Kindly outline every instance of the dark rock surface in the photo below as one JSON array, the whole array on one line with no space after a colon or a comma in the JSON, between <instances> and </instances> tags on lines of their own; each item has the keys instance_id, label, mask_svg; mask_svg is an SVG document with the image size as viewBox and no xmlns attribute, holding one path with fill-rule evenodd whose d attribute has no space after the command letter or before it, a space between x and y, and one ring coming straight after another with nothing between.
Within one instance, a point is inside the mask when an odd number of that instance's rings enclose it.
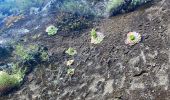
<instances>
[{"instance_id":1,"label":"dark rock surface","mask_svg":"<svg viewBox=\"0 0 170 100\"><path fill-rule=\"evenodd\" d=\"M72 15L65 13L61 14L55 13L38 17L36 16L28 17L16 23L8 29L4 29L4 33L16 29L25 28L31 31L26 34L22 34L19 41L21 41L25 44L33 44L35 43L47 47L50 58L48 62L40 64L28 75L25 83L16 91L8 95L0 97L0 100L170 100L170 85L169 81L170 75L170 44L170 0L160 0L159 2L155 1L151 7L141 8L135 11L121 15L115 16L108 19L101 19L97 22L91 19L86 28L81 31L77 31L81 33L75 36L77 30L67 27L67 23L62 24L63 16L66 16L71 19L75 19ZM130 31L134 31L138 32L142 35L143 39L141 42L133 46L129 46L125 44L126 34ZM102 43L97 45L90 44L90 37L89 32L92 27L97 28L98 31L104 33L105 37ZM48 36L44 29L50 24L61 25L61 29L58 34L52 37ZM64 62L70 59L75 59L75 63L70 67L75 69L75 74L72 76L67 75L68 66ZM73 47L78 51L77 55L70 57L64 53L69 47ZM66 32L69 32L74 35L61 35ZM77 22L74 20L68 23L73 24ZM82 15L77 18L84 18ZM84 22L89 22L87 21L81 20ZM32 37L36 36L36 38Z\"/></svg>"},{"instance_id":2,"label":"dark rock surface","mask_svg":"<svg viewBox=\"0 0 170 100\"><path fill-rule=\"evenodd\" d=\"M12 47L8 46L2 46L1 44L0 49L0 59L4 59L9 56L12 51Z\"/></svg>"}]
</instances>

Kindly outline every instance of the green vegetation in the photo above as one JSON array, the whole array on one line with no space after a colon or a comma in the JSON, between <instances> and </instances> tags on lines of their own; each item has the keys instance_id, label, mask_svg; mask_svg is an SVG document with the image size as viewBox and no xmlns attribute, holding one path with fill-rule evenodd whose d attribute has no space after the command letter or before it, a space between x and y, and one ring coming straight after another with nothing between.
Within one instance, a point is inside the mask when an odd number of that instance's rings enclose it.
<instances>
[{"instance_id":1,"label":"green vegetation","mask_svg":"<svg viewBox=\"0 0 170 100\"><path fill-rule=\"evenodd\" d=\"M48 53L44 51L42 51L40 57L42 61L47 61L49 58Z\"/></svg>"},{"instance_id":2,"label":"green vegetation","mask_svg":"<svg viewBox=\"0 0 170 100\"><path fill-rule=\"evenodd\" d=\"M135 36L134 35L130 35L130 40L135 40Z\"/></svg>"},{"instance_id":3,"label":"green vegetation","mask_svg":"<svg viewBox=\"0 0 170 100\"><path fill-rule=\"evenodd\" d=\"M7 91L15 87L17 87L21 85L21 81L22 82L26 72L27 72L31 69L32 69L33 65L34 67L35 65L30 64L29 61L47 61L49 57L48 54L48 53L45 49L40 47L36 45L25 45L25 46L21 44L17 44L15 48L14 52L16 59L16 60L18 63L13 65L12 68L12 72L10 69L9 73L5 71L0 71L0 93L6 92ZM28 60L28 64L23 62L27 62ZM21 66L23 67L19 67L19 65Z\"/></svg>"},{"instance_id":4,"label":"green vegetation","mask_svg":"<svg viewBox=\"0 0 170 100\"><path fill-rule=\"evenodd\" d=\"M127 39L125 41L126 44L131 45L135 45L135 44L140 42L141 40L141 35L139 33L135 32L129 32L127 35Z\"/></svg>"},{"instance_id":5,"label":"green vegetation","mask_svg":"<svg viewBox=\"0 0 170 100\"><path fill-rule=\"evenodd\" d=\"M66 53L71 56L75 55L76 53L77 55L77 51L73 48L69 48L65 53Z\"/></svg>"},{"instance_id":6,"label":"green vegetation","mask_svg":"<svg viewBox=\"0 0 170 100\"><path fill-rule=\"evenodd\" d=\"M123 0L109 0L106 6L106 12L110 12L111 10L115 10L124 3L126 2Z\"/></svg>"},{"instance_id":7,"label":"green vegetation","mask_svg":"<svg viewBox=\"0 0 170 100\"><path fill-rule=\"evenodd\" d=\"M16 44L15 53L15 54L23 60L29 61L28 60L34 59L33 55L34 57L34 55L38 50L38 46L34 45L29 45L27 48L20 44L18 44L17 46Z\"/></svg>"},{"instance_id":8,"label":"green vegetation","mask_svg":"<svg viewBox=\"0 0 170 100\"><path fill-rule=\"evenodd\" d=\"M24 47L23 45L19 44L18 45L17 44L14 52L16 56L16 57L20 57L18 58L23 61L36 60L35 57L35 55L38 55L36 56L42 60L40 61L47 61L49 58L48 53L45 49L44 51L43 48L38 47L40 46L34 45L29 45Z\"/></svg>"},{"instance_id":9,"label":"green vegetation","mask_svg":"<svg viewBox=\"0 0 170 100\"><path fill-rule=\"evenodd\" d=\"M32 59L32 56L27 52L29 51L26 51L24 47L20 44L18 45L17 45L15 50L15 54L21 58L23 60L27 60Z\"/></svg>"},{"instance_id":10,"label":"green vegetation","mask_svg":"<svg viewBox=\"0 0 170 100\"><path fill-rule=\"evenodd\" d=\"M5 71L0 71L0 92L2 93L8 91L13 88L16 87L20 86L24 78L25 74L25 70L22 70L22 69L18 67L18 64L14 64L16 65L13 65L12 73L10 73L10 74Z\"/></svg>"},{"instance_id":11,"label":"green vegetation","mask_svg":"<svg viewBox=\"0 0 170 100\"><path fill-rule=\"evenodd\" d=\"M49 36L52 36L56 34L58 30L58 28L57 28L53 25L51 25L46 28L46 32L47 32Z\"/></svg>"},{"instance_id":12,"label":"green vegetation","mask_svg":"<svg viewBox=\"0 0 170 100\"><path fill-rule=\"evenodd\" d=\"M67 69L67 75L71 75L70 76L74 75L75 71L76 70L72 68L68 68L70 69Z\"/></svg>"},{"instance_id":13,"label":"green vegetation","mask_svg":"<svg viewBox=\"0 0 170 100\"><path fill-rule=\"evenodd\" d=\"M39 55L36 57L38 57L42 60L40 61L47 61L49 59L48 52L39 47L40 46L34 45L29 45L24 47L23 45L19 44L18 45L17 44L14 52L17 57L23 61L35 60L35 55Z\"/></svg>"},{"instance_id":14,"label":"green vegetation","mask_svg":"<svg viewBox=\"0 0 170 100\"><path fill-rule=\"evenodd\" d=\"M26 67L25 69L21 69L19 65L19 63L15 63L17 64L13 64L12 69L12 71L11 76L16 79L16 82L14 82L18 85L21 85L19 84L23 81L24 75L25 77Z\"/></svg>"},{"instance_id":15,"label":"green vegetation","mask_svg":"<svg viewBox=\"0 0 170 100\"><path fill-rule=\"evenodd\" d=\"M90 31L91 39L91 43L96 44L101 43L103 41L104 35L102 33L98 32L97 33L95 29L93 29Z\"/></svg>"},{"instance_id":16,"label":"green vegetation","mask_svg":"<svg viewBox=\"0 0 170 100\"><path fill-rule=\"evenodd\" d=\"M97 34L95 29L92 29L90 33L92 38L97 38Z\"/></svg>"}]
</instances>

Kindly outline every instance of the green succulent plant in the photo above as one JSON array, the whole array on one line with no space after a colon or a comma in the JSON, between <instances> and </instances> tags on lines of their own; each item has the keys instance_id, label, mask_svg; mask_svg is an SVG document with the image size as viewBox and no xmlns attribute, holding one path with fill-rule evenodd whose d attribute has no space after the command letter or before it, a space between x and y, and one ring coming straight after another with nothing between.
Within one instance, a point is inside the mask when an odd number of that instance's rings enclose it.
<instances>
[{"instance_id":1,"label":"green succulent plant","mask_svg":"<svg viewBox=\"0 0 170 100\"><path fill-rule=\"evenodd\" d=\"M100 32L96 32L95 28L94 30L93 28L90 32L91 38L91 43L96 44L101 43L103 41L104 35L104 34Z\"/></svg>"},{"instance_id":2,"label":"green succulent plant","mask_svg":"<svg viewBox=\"0 0 170 100\"><path fill-rule=\"evenodd\" d=\"M53 25L51 25L46 28L46 32L47 32L49 36L52 36L56 34L58 30L58 28Z\"/></svg>"},{"instance_id":3,"label":"green succulent plant","mask_svg":"<svg viewBox=\"0 0 170 100\"><path fill-rule=\"evenodd\" d=\"M92 29L90 33L91 37L93 38L97 38L97 34L95 29Z\"/></svg>"},{"instance_id":4,"label":"green succulent plant","mask_svg":"<svg viewBox=\"0 0 170 100\"><path fill-rule=\"evenodd\" d=\"M65 53L66 53L71 56L75 55L76 53L77 55L77 51L73 48L70 47Z\"/></svg>"},{"instance_id":5,"label":"green succulent plant","mask_svg":"<svg viewBox=\"0 0 170 100\"><path fill-rule=\"evenodd\" d=\"M134 35L130 35L130 40L135 40L135 36Z\"/></svg>"},{"instance_id":6,"label":"green succulent plant","mask_svg":"<svg viewBox=\"0 0 170 100\"><path fill-rule=\"evenodd\" d=\"M75 71L76 70L72 68L68 68L70 69L67 69L67 75L71 75L70 76L74 75Z\"/></svg>"}]
</instances>

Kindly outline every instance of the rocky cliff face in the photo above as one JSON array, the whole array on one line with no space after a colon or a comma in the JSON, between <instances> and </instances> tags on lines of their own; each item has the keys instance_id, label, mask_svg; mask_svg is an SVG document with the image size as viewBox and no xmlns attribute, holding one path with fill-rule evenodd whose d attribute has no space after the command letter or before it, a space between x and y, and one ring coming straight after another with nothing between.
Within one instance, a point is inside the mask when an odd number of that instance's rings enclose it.
<instances>
[{"instance_id":1,"label":"rocky cliff face","mask_svg":"<svg viewBox=\"0 0 170 100\"><path fill-rule=\"evenodd\" d=\"M102 17L106 17L118 14L118 13L122 13L127 12L133 10L139 6L146 3L153 1L151 0L51 0L43 7L42 11L47 11L54 10L54 8L60 10L67 12L82 14L89 14Z\"/></svg>"},{"instance_id":2,"label":"rocky cliff face","mask_svg":"<svg viewBox=\"0 0 170 100\"><path fill-rule=\"evenodd\" d=\"M4 1L0 1L0 20L1 20L8 16L13 15L25 14L26 15L32 14L36 14L43 11L50 12L52 11L61 10L65 12L69 12L83 14L91 14L97 16L109 16L114 14L121 13L127 11L132 10L142 4L152 1L153 0L35 0L19 0L21 1L15 0L2 0Z\"/></svg>"}]
</instances>

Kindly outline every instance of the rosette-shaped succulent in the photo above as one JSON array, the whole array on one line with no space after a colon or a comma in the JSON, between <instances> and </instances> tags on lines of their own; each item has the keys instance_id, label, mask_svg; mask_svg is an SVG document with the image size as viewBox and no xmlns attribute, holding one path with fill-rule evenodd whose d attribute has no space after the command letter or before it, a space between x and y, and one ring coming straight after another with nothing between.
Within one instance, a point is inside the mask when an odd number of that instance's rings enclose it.
<instances>
[{"instance_id":1,"label":"rosette-shaped succulent","mask_svg":"<svg viewBox=\"0 0 170 100\"><path fill-rule=\"evenodd\" d=\"M74 75L75 71L76 70L72 68L68 68L70 69L67 69L67 75L71 75L70 76Z\"/></svg>"},{"instance_id":2,"label":"rosette-shaped succulent","mask_svg":"<svg viewBox=\"0 0 170 100\"><path fill-rule=\"evenodd\" d=\"M58 30L58 28L53 25L51 25L46 28L46 32L47 32L49 36L52 36L56 34Z\"/></svg>"},{"instance_id":3,"label":"rosette-shaped succulent","mask_svg":"<svg viewBox=\"0 0 170 100\"><path fill-rule=\"evenodd\" d=\"M133 45L140 42L141 40L141 35L139 33L135 32L129 32L127 35L127 37L125 41L125 43L129 45Z\"/></svg>"},{"instance_id":4,"label":"rosette-shaped succulent","mask_svg":"<svg viewBox=\"0 0 170 100\"><path fill-rule=\"evenodd\" d=\"M64 53L66 53L71 56L75 55L76 53L77 55L77 51L73 48L69 47L71 48L67 48L69 49Z\"/></svg>"}]
</instances>

